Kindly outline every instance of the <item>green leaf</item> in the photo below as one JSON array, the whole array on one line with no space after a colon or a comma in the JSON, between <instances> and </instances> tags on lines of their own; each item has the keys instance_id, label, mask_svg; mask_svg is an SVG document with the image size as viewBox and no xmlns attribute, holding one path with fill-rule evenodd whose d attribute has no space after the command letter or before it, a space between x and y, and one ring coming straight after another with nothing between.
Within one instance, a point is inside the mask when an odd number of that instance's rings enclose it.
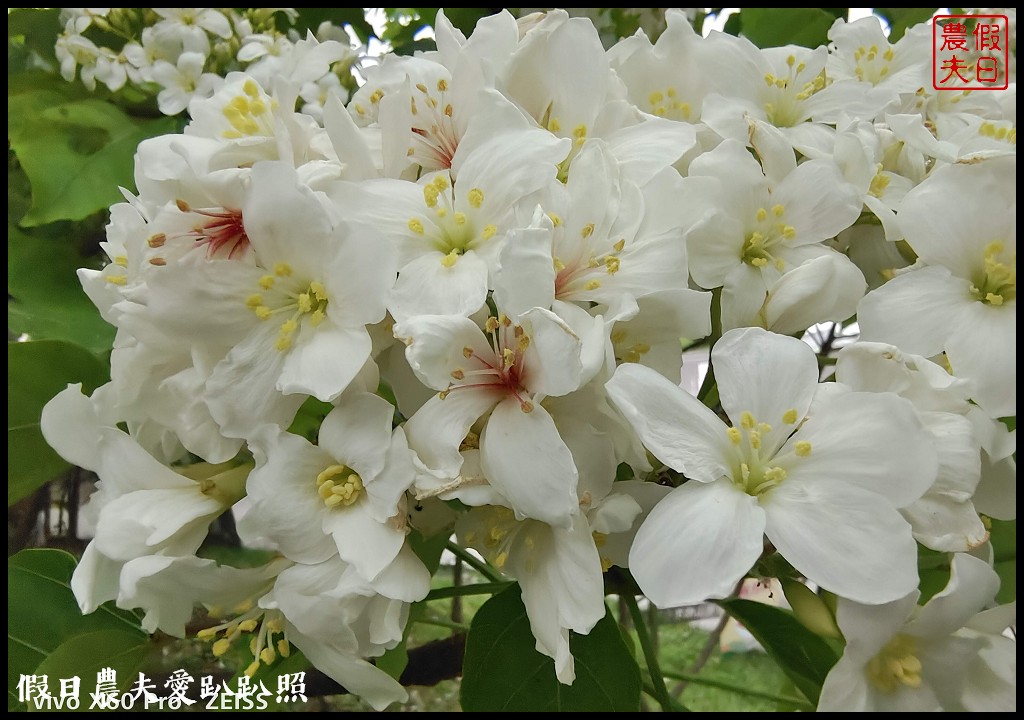
<instances>
[{"instance_id":1,"label":"green leaf","mask_svg":"<svg viewBox=\"0 0 1024 720\"><path fill-rule=\"evenodd\" d=\"M494 13L494 8L479 8L447 7L444 13L450 22L467 36L471 34L479 20ZM432 25L436 18L436 10L432 8L420 8L421 16Z\"/></svg>"},{"instance_id":2,"label":"green leaf","mask_svg":"<svg viewBox=\"0 0 1024 720\"><path fill-rule=\"evenodd\" d=\"M991 520L990 539L993 550L993 566L1000 578L1001 582L1000 589L996 596L996 601L1002 604L1015 601L1016 579L1016 520L1008 521Z\"/></svg>"},{"instance_id":3,"label":"green leaf","mask_svg":"<svg viewBox=\"0 0 1024 720\"><path fill-rule=\"evenodd\" d=\"M39 425L42 407L69 383L81 382L85 391L90 393L110 376L103 363L85 349L71 343L44 340L8 343L8 505L26 496L67 468L68 464L48 446L42 436Z\"/></svg>"},{"instance_id":4,"label":"green leaf","mask_svg":"<svg viewBox=\"0 0 1024 720\"><path fill-rule=\"evenodd\" d=\"M45 61L52 63L56 66L55 43L61 28L58 8L15 8L8 11L8 39L17 39L19 45L26 50L36 54Z\"/></svg>"},{"instance_id":5,"label":"green leaf","mask_svg":"<svg viewBox=\"0 0 1024 720\"><path fill-rule=\"evenodd\" d=\"M938 8L872 8L873 12L886 20L890 27L889 42L894 43L902 38L908 28L914 25L930 20Z\"/></svg>"},{"instance_id":6,"label":"green leaf","mask_svg":"<svg viewBox=\"0 0 1024 720\"><path fill-rule=\"evenodd\" d=\"M208 543L204 543L196 553L199 558L212 559L220 565L224 565L236 568L250 568L261 567L269 562L277 555L276 551L261 549Z\"/></svg>"},{"instance_id":7,"label":"green leaf","mask_svg":"<svg viewBox=\"0 0 1024 720\"><path fill-rule=\"evenodd\" d=\"M32 674L44 659L66 641L75 636L98 631L118 631L135 635L141 643L146 636L134 615L106 603L89 616L82 616L69 584L76 564L74 557L63 551L48 549L23 550L8 560L8 688L15 688L20 674Z\"/></svg>"},{"instance_id":8,"label":"green leaf","mask_svg":"<svg viewBox=\"0 0 1024 720\"><path fill-rule=\"evenodd\" d=\"M570 647L575 658L576 679L572 685L561 685L556 678L553 660L537 652L518 586L513 586L489 599L476 613L467 639L460 698L463 712L515 711L545 711L638 712L641 683L639 667L624 643L614 619L608 614L585 636L571 634Z\"/></svg>"},{"instance_id":9,"label":"green leaf","mask_svg":"<svg viewBox=\"0 0 1024 720\"><path fill-rule=\"evenodd\" d=\"M108 351L112 345L115 329L104 321L81 287L77 275L78 268L95 264L81 255L66 238L54 238L27 234L13 225L8 226L8 324L10 332L27 334L34 339L50 339L69 340L97 352Z\"/></svg>"},{"instance_id":10,"label":"green leaf","mask_svg":"<svg viewBox=\"0 0 1024 720\"><path fill-rule=\"evenodd\" d=\"M731 616L742 623L804 695L816 706L826 675L838 659L836 652L820 637L803 626L789 611L754 601L739 599L717 601L719 605Z\"/></svg>"},{"instance_id":11,"label":"green leaf","mask_svg":"<svg viewBox=\"0 0 1024 720\"><path fill-rule=\"evenodd\" d=\"M951 575L951 554L933 550L922 545L918 544L918 557L919 587L920 595L918 603L923 605L935 595L943 590L947 585Z\"/></svg>"},{"instance_id":12,"label":"green leaf","mask_svg":"<svg viewBox=\"0 0 1024 720\"><path fill-rule=\"evenodd\" d=\"M440 564L441 557L447 544L449 536L442 533L426 539L419 531L414 529L408 536L410 546L432 575L436 572Z\"/></svg>"},{"instance_id":13,"label":"green leaf","mask_svg":"<svg viewBox=\"0 0 1024 720\"><path fill-rule=\"evenodd\" d=\"M137 672L154 646L144 637L140 637L137 633L118 630L97 631L74 636L62 643L35 669L35 675L48 675L52 684L56 679L76 676L81 679L80 704L76 711L88 711L92 703L88 689L100 670L111 667L116 673L118 687L123 691L137 679Z\"/></svg>"},{"instance_id":14,"label":"green leaf","mask_svg":"<svg viewBox=\"0 0 1024 720\"><path fill-rule=\"evenodd\" d=\"M37 425L8 429L8 507L30 494L71 467L46 442Z\"/></svg>"},{"instance_id":15,"label":"green leaf","mask_svg":"<svg viewBox=\"0 0 1024 720\"><path fill-rule=\"evenodd\" d=\"M760 48L775 47L792 44L815 48L828 42L827 33L836 18L832 13L818 8L744 8L740 13L741 33Z\"/></svg>"},{"instance_id":16,"label":"green leaf","mask_svg":"<svg viewBox=\"0 0 1024 720\"><path fill-rule=\"evenodd\" d=\"M119 186L132 187L134 156L138 145L143 139L175 131L177 122L171 117L136 121L111 103L92 98L74 99L74 95L62 86L39 87L13 93L9 85L9 144L32 183L32 206L20 223L29 227L65 219L80 220L123 199ZM14 88L23 89L25 81L17 79Z\"/></svg>"},{"instance_id":17,"label":"green leaf","mask_svg":"<svg viewBox=\"0 0 1024 720\"><path fill-rule=\"evenodd\" d=\"M319 400L313 397L309 397L303 402L287 431L301 436L314 444L317 440L319 429L326 415L333 409L333 405Z\"/></svg>"},{"instance_id":18,"label":"green leaf","mask_svg":"<svg viewBox=\"0 0 1024 720\"><path fill-rule=\"evenodd\" d=\"M316 32L321 22L328 21L338 26L350 25L362 42L366 42L372 37L376 37L373 27L365 18L364 8L344 8L340 7L330 8L295 8L299 14L294 26L304 38L306 29Z\"/></svg>"}]
</instances>

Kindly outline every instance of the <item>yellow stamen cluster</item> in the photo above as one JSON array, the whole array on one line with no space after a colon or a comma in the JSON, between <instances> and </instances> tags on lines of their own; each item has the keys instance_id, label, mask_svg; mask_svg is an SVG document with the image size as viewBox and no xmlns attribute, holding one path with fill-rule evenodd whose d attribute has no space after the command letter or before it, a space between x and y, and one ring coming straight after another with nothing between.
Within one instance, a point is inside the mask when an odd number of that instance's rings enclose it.
<instances>
[{"instance_id":1,"label":"yellow stamen cluster","mask_svg":"<svg viewBox=\"0 0 1024 720\"><path fill-rule=\"evenodd\" d=\"M203 462L194 463L190 465L174 468L177 473L198 483L200 492L204 495L219 502L225 507L229 507L246 495L245 483L252 468L252 464L245 464L237 465L230 461L229 462L214 464Z\"/></svg>"},{"instance_id":2,"label":"yellow stamen cluster","mask_svg":"<svg viewBox=\"0 0 1024 720\"><path fill-rule=\"evenodd\" d=\"M916 654L916 642L912 637L899 633L873 658L867 664L867 674L874 687L888 694L894 692L902 686L913 689L919 688L922 683L921 675L922 665Z\"/></svg>"},{"instance_id":3,"label":"yellow stamen cluster","mask_svg":"<svg viewBox=\"0 0 1024 720\"><path fill-rule=\"evenodd\" d=\"M770 211L762 206L755 212L756 228L747 235L741 250L742 261L756 268L762 268L771 264L781 272L785 267L785 261L775 254L777 247L785 245L796 237L796 228L784 222L785 206L781 204L775 204Z\"/></svg>"},{"instance_id":4,"label":"yellow stamen cluster","mask_svg":"<svg viewBox=\"0 0 1024 720\"><path fill-rule=\"evenodd\" d=\"M891 64L894 58L894 50L888 47L882 54L876 44L869 47L860 45L854 53L855 76L861 81L877 85L891 73Z\"/></svg>"},{"instance_id":5,"label":"yellow stamen cluster","mask_svg":"<svg viewBox=\"0 0 1024 720\"><path fill-rule=\"evenodd\" d=\"M363 483L359 474L352 470L348 466L335 464L330 466L318 474L316 478L316 484L317 492L327 508L348 507L355 503L361 495L364 489Z\"/></svg>"},{"instance_id":6,"label":"yellow stamen cluster","mask_svg":"<svg viewBox=\"0 0 1024 720\"><path fill-rule=\"evenodd\" d=\"M277 296L286 301L274 309L268 304L263 293L255 293L247 297L245 305L261 320L267 320L277 313L292 311L290 316L281 323L275 347L279 352L285 352L292 347L294 335L300 327L301 321L307 314L311 326L315 328L321 324L326 317L326 311L328 304L328 297L325 286L318 281L311 281L305 286L292 286L291 290L277 289ZM258 285L264 291L273 291L280 281L290 279L294 270L286 263L281 262L274 265L273 274L267 274L258 279Z\"/></svg>"},{"instance_id":7,"label":"yellow stamen cluster","mask_svg":"<svg viewBox=\"0 0 1024 720\"><path fill-rule=\"evenodd\" d=\"M636 363L640 362L641 358L651 350L651 346L647 343L639 342L631 346L620 351L620 359L624 362L629 362Z\"/></svg>"},{"instance_id":8,"label":"yellow stamen cluster","mask_svg":"<svg viewBox=\"0 0 1024 720\"><path fill-rule=\"evenodd\" d=\"M648 95L648 103L651 113L660 117L665 117L676 120L690 120L692 109L690 104L679 100L678 93L674 87L668 87L665 91L655 90Z\"/></svg>"},{"instance_id":9,"label":"yellow stamen cluster","mask_svg":"<svg viewBox=\"0 0 1024 720\"><path fill-rule=\"evenodd\" d=\"M467 542L474 543L487 560L499 569L503 569L507 563L515 541L520 533L530 521L518 521L510 508L494 506L482 514L484 536L482 542L475 532L466 537ZM517 552L527 552L533 548L534 544L533 538L528 537L516 548Z\"/></svg>"},{"instance_id":10,"label":"yellow stamen cluster","mask_svg":"<svg viewBox=\"0 0 1024 720\"><path fill-rule=\"evenodd\" d=\"M222 132L224 138L233 139L261 134L270 134L265 132L267 125L266 120L260 120L270 111L261 97L259 87L254 80L249 79L243 85L244 95L239 95L233 98L223 109L223 114L233 129Z\"/></svg>"},{"instance_id":11,"label":"yellow stamen cluster","mask_svg":"<svg viewBox=\"0 0 1024 720\"><path fill-rule=\"evenodd\" d=\"M869 190L869 194L879 199L890 183L890 177L883 172L883 165L879 163L875 174L870 183Z\"/></svg>"},{"instance_id":12,"label":"yellow stamen cluster","mask_svg":"<svg viewBox=\"0 0 1024 720\"><path fill-rule=\"evenodd\" d=\"M481 241L488 241L498 233L497 226L489 223L475 227L466 213L454 210L454 196L449 191L451 185L447 177L439 175L423 187L423 194L426 207L432 211L438 219L428 228L421 216L410 218L407 222L408 229L417 235L425 236L430 246L443 254L441 264L446 268L452 268L457 264L459 257L475 247ZM478 209L483 206L485 195L483 189L475 187L469 190L466 196L466 201L471 208Z\"/></svg>"},{"instance_id":13,"label":"yellow stamen cluster","mask_svg":"<svg viewBox=\"0 0 1024 720\"><path fill-rule=\"evenodd\" d=\"M762 77L768 89L765 96L766 100L763 105L767 119L770 123L778 127L790 127L798 124L805 118L800 104L826 87L829 82L823 70L811 80L802 82L797 78L807 70L805 63L797 61L795 56L791 55L787 58L787 70L785 76L777 76L771 72Z\"/></svg>"},{"instance_id":14,"label":"yellow stamen cluster","mask_svg":"<svg viewBox=\"0 0 1024 720\"><path fill-rule=\"evenodd\" d=\"M726 428L726 436L736 452L736 459L733 469L732 482L740 489L756 498L782 483L788 476L787 469L772 463L777 448L771 446L765 447L766 438L774 430L770 424L758 421L750 411L742 411L738 426ZM811 444L806 441L796 441L795 446L795 454L799 457L807 457L811 451ZM796 409L792 408L784 412L781 419L784 425L796 425L798 418Z\"/></svg>"},{"instance_id":15,"label":"yellow stamen cluster","mask_svg":"<svg viewBox=\"0 0 1024 720\"><path fill-rule=\"evenodd\" d=\"M557 275L556 282L556 298L565 299L580 291L580 285L584 291L593 291L602 287L602 280L593 277L593 271L602 268L609 277L619 272L622 266L622 259L620 255L624 249L626 241L622 238L614 243L610 251L599 256L591 252L584 265L582 257L571 267L567 267L559 256L553 257L553 265ZM595 223L588 223L581 228L580 238L587 241L595 232Z\"/></svg>"},{"instance_id":16,"label":"yellow stamen cluster","mask_svg":"<svg viewBox=\"0 0 1024 720\"><path fill-rule=\"evenodd\" d=\"M213 640L212 651L215 657L220 657L227 653L240 637L247 634L252 636L249 641L249 650L253 657L253 661L244 671L245 675L252 677L261 665L272 665L278 656L286 658L290 655L290 644L287 638L283 615L277 610L268 611L255 607L253 601L246 601L227 614L238 615L231 621L201 630L197 634L197 639L207 641ZM211 616L220 615L219 611L210 607ZM275 642L274 635L280 636Z\"/></svg>"},{"instance_id":17,"label":"yellow stamen cluster","mask_svg":"<svg viewBox=\"0 0 1024 720\"><path fill-rule=\"evenodd\" d=\"M969 290L974 298L988 305L1000 306L1016 297L1016 284L1015 253L1011 254L1009 258L1004 257L1005 251L1005 244L999 241L992 241L986 245L984 252L983 271Z\"/></svg>"},{"instance_id":18,"label":"yellow stamen cluster","mask_svg":"<svg viewBox=\"0 0 1024 720\"><path fill-rule=\"evenodd\" d=\"M997 125L988 121L984 121L979 127L978 131L979 135L1007 142L1011 144L1015 145L1016 133L1015 128L1011 127Z\"/></svg>"}]
</instances>

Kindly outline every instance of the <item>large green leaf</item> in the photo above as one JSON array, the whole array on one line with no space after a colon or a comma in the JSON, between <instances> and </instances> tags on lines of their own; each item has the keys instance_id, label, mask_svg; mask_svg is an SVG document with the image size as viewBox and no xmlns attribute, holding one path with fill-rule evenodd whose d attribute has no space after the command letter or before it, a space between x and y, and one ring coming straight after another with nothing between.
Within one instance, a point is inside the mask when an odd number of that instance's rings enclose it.
<instances>
[{"instance_id":1,"label":"large green leaf","mask_svg":"<svg viewBox=\"0 0 1024 720\"><path fill-rule=\"evenodd\" d=\"M27 234L9 223L8 230L8 327L10 332L27 334L34 339L52 339L69 340L97 352L109 350L116 330L101 318L98 311L83 291L77 277L77 268L96 263L82 256L66 238Z\"/></svg>"},{"instance_id":2,"label":"large green leaf","mask_svg":"<svg viewBox=\"0 0 1024 720\"><path fill-rule=\"evenodd\" d=\"M575 658L576 679L572 685L561 685L556 678L553 661L537 651L518 586L513 586L489 599L475 614L467 639L460 699L463 711L547 711L638 712L641 683L639 667L624 642L614 619L608 614L585 636L571 634L570 647Z\"/></svg>"},{"instance_id":3,"label":"large green leaf","mask_svg":"<svg viewBox=\"0 0 1024 720\"><path fill-rule=\"evenodd\" d=\"M829 29L836 20L835 14L821 8L754 8L743 8L740 13L741 33L761 48L782 46L792 44L815 48L828 42L827 34Z\"/></svg>"},{"instance_id":4,"label":"large green leaf","mask_svg":"<svg viewBox=\"0 0 1024 720\"><path fill-rule=\"evenodd\" d=\"M789 611L754 601L739 599L717 601L729 615L741 622L798 688L812 703L816 704L826 676L838 659L837 654L823 639L806 628Z\"/></svg>"},{"instance_id":5,"label":"large green leaf","mask_svg":"<svg viewBox=\"0 0 1024 720\"><path fill-rule=\"evenodd\" d=\"M142 643L146 636L134 615L116 608L109 602L87 617L82 615L69 585L76 563L74 557L63 551L48 549L24 550L8 559L8 669L9 707L17 698L10 695L10 689L15 688L21 674L31 674L53 652L66 641L76 636L96 631L117 631L132 634Z\"/></svg>"},{"instance_id":6,"label":"large green leaf","mask_svg":"<svg viewBox=\"0 0 1024 720\"><path fill-rule=\"evenodd\" d=\"M90 392L107 380L108 372L103 363L85 349L67 342L45 341L9 342L8 347L8 505L26 496L69 466L48 446L42 436L39 425L43 405L70 383L81 382L85 391Z\"/></svg>"},{"instance_id":7,"label":"large green leaf","mask_svg":"<svg viewBox=\"0 0 1024 720\"><path fill-rule=\"evenodd\" d=\"M138 633L118 629L92 632L73 636L61 644L43 660L35 670L35 675L47 675L52 683L61 678L79 677L81 681L78 711L89 711L92 704L89 687L94 683L100 670L107 668L115 670L117 686L123 691L137 679L137 672L154 646L144 636L140 637ZM35 709L30 705L29 710Z\"/></svg>"},{"instance_id":8,"label":"large green leaf","mask_svg":"<svg viewBox=\"0 0 1024 720\"><path fill-rule=\"evenodd\" d=\"M33 75L28 78L20 77L9 78L9 144L30 179L32 187L32 207L20 222L25 227L41 225L59 220L79 220L122 200L119 186L132 187L134 156L138 144L146 138L175 131L177 124L174 118L135 120L110 102L92 98L78 98L73 84L56 85L50 77Z\"/></svg>"}]
</instances>

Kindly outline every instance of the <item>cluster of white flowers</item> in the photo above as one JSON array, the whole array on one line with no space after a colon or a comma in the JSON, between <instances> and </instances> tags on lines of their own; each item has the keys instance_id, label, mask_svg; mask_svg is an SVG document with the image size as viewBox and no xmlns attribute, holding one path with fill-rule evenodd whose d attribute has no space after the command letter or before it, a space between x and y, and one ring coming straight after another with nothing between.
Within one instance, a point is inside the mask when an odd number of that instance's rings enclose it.
<instances>
[{"instance_id":1,"label":"cluster of white flowers","mask_svg":"<svg viewBox=\"0 0 1024 720\"><path fill-rule=\"evenodd\" d=\"M90 91L99 83L116 93L129 86L147 95L156 94L160 112L174 116L186 109L192 100L209 98L224 84L227 73L243 70L266 89L281 81L297 85L301 111L319 118L328 95L346 100L355 83L350 71L358 55L344 29L324 21L313 35L303 38L292 28L283 33L277 26L294 22L298 14L291 8L62 8L60 18L65 30L58 37L55 49L62 76L71 82L77 75ZM121 41L116 50L101 43Z\"/></svg>"},{"instance_id":2,"label":"cluster of white flowers","mask_svg":"<svg viewBox=\"0 0 1024 720\"><path fill-rule=\"evenodd\" d=\"M137 195L112 209L103 271L80 270L84 289L117 332L110 382L88 398L72 385L46 407L42 425L48 441L69 461L98 473L101 487L88 504L97 528L72 584L86 612L107 600L146 611L146 627L180 635L196 604L225 619L207 632L217 654L251 634L255 669L296 646L317 666L379 709L406 696L399 683L367 661L401 642L410 603L427 595L430 575L407 541L410 533L455 535L520 585L538 650L553 658L561 682L575 679L568 633L587 633L605 613L603 571L622 565L660 608L725 597L765 554L777 552L803 576L840 597L838 617L848 651L827 682L821 709L1004 709L1015 704L1015 645L1000 636L1016 606L989 611L996 590L983 519L1015 517L1015 438L997 418L1015 415L1015 92L935 91L930 84L930 26L919 26L891 45L875 18L833 25L830 47L758 49L747 40L717 33L703 40L676 10L656 44L640 32L605 51L591 21L556 11L519 23L507 12L483 19L468 39L439 14L436 52L383 58L348 104L329 96L321 124L293 111L298 83L236 71L209 97L192 98L185 133L146 140L136 155ZM242 540L275 549L279 557L263 568L238 571L194 556L214 519L237 505ZM711 338L721 414L680 389L681 338ZM864 339L840 351L834 381L823 384L814 351L797 337L814 323L845 320L857 313ZM949 587L918 609L917 544L956 555ZM287 430L309 397L333 405L312 442ZM206 37L199 15L175 37ZM305 57L324 57L314 40L306 40ZM671 475L677 487L642 480ZM636 479L615 481L624 464Z\"/></svg>"}]
</instances>

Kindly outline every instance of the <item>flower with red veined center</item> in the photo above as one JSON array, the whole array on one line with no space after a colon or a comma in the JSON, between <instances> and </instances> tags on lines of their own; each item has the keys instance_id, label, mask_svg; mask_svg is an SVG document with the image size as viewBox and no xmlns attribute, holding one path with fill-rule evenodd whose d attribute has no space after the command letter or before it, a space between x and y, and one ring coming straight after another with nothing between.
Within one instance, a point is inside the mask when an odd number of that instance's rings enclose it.
<instances>
[{"instance_id":1,"label":"flower with red veined center","mask_svg":"<svg viewBox=\"0 0 1024 720\"><path fill-rule=\"evenodd\" d=\"M416 452L422 465L439 478L458 478L464 459L459 450L471 427L480 420L480 465L490 484L507 498L518 518L529 517L560 527L569 527L579 510L576 488L579 477L569 449L542 401L547 397L565 395L577 389L582 381L581 340L556 314L541 308L533 308L514 320L503 315L489 318L482 329L470 318L456 316L422 315L396 324L393 333L407 344L406 358L420 381L440 392L424 404L405 425L410 448Z\"/></svg>"},{"instance_id":2,"label":"flower with red veined center","mask_svg":"<svg viewBox=\"0 0 1024 720\"><path fill-rule=\"evenodd\" d=\"M489 317L485 324L493 354L480 354L469 345L462 349L465 359L476 361L482 367L466 370L458 367L450 373L454 381L439 395L443 400L451 391L459 389L492 387L517 400L523 412L531 412L534 408L533 402L527 398L528 392L523 385L525 372L525 352L531 341L521 325L514 325L506 315L502 314L497 317Z\"/></svg>"},{"instance_id":3,"label":"flower with red veined center","mask_svg":"<svg viewBox=\"0 0 1024 720\"><path fill-rule=\"evenodd\" d=\"M194 238L196 247L205 245L208 258L218 257L232 259L243 256L252 248L245 229L241 210L226 209L192 209L186 201L180 199L175 202L183 213L191 213L210 219L198 223L183 236Z\"/></svg>"},{"instance_id":4,"label":"flower with red veined center","mask_svg":"<svg viewBox=\"0 0 1024 720\"><path fill-rule=\"evenodd\" d=\"M411 112L414 117L411 129L413 143L408 152L426 170L438 170L451 168L452 161L459 144L459 133L453 121L453 105L447 97L448 81L441 77L436 84L436 96L424 83L417 83L416 88L422 96L420 104L416 102L416 95L411 100Z\"/></svg>"}]
</instances>

